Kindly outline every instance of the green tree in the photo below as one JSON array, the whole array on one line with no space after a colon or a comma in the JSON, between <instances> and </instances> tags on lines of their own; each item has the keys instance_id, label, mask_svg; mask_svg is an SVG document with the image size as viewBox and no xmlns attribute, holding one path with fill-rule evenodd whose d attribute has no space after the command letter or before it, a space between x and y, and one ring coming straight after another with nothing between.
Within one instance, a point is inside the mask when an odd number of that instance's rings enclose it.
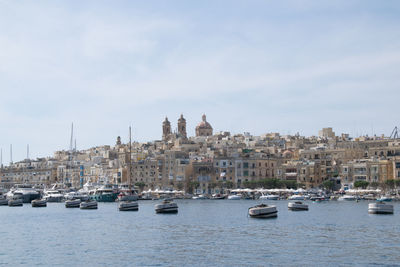
<instances>
[{"instance_id":1,"label":"green tree","mask_svg":"<svg viewBox=\"0 0 400 267\"><path fill-rule=\"evenodd\" d=\"M335 185L334 181L328 180L324 181L322 184L323 188L327 189L325 190L333 191L335 187Z\"/></svg>"},{"instance_id":2,"label":"green tree","mask_svg":"<svg viewBox=\"0 0 400 267\"><path fill-rule=\"evenodd\" d=\"M177 187L178 190L182 190L184 186L182 182L178 182Z\"/></svg>"},{"instance_id":3,"label":"green tree","mask_svg":"<svg viewBox=\"0 0 400 267\"><path fill-rule=\"evenodd\" d=\"M143 190L146 185L144 182L138 182L134 184L136 185L135 186L139 187L142 192Z\"/></svg>"},{"instance_id":4,"label":"green tree","mask_svg":"<svg viewBox=\"0 0 400 267\"><path fill-rule=\"evenodd\" d=\"M354 187L358 188L362 188L365 189L369 184L369 182L365 181L355 181L354 183Z\"/></svg>"}]
</instances>

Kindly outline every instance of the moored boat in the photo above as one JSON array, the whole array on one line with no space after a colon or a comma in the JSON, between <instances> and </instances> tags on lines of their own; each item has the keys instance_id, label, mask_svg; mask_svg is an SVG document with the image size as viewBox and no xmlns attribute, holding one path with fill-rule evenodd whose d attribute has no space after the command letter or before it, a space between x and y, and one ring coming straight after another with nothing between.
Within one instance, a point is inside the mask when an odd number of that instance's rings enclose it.
<instances>
[{"instance_id":1,"label":"moored boat","mask_svg":"<svg viewBox=\"0 0 400 267\"><path fill-rule=\"evenodd\" d=\"M88 201L81 202L80 205L80 209L96 209L98 208L98 204L97 201L92 200L88 200Z\"/></svg>"},{"instance_id":2,"label":"moored boat","mask_svg":"<svg viewBox=\"0 0 400 267\"><path fill-rule=\"evenodd\" d=\"M377 199L377 201L382 202L391 202L393 199L389 196L381 196L381 197Z\"/></svg>"},{"instance_id":3,"label":"moored boat","mask_svg":"<svg viewBox=\"0 0 400 267\"><path fill-rule=\"evenodd\" d=\"M293 195L289 197L288 200L303 200L306 198L302 195Z\"/></svg>"},{"instance_id":4,"label":"moored boat","mask_svg":"<svg viewBox=\"0 0 400 267\"><path fill-rule=\"evenodd\" d=\"M242 196L241 194L231 194L233 195L228 195L228 200L239 200L243 197Z\"/></svg>"},{"instance_id":5,"label":"moored boat","mask_svg":"<svg viewBox=\"0 0 400 267\"><path fill-rule=\"evenodd\" d=\"M339 196L338 201L355 201L357 198L355 196L351 195L344 195L340 197Z\"/></svg>"},{"instance_id":6,"label":"moored boat","mask_svg":"<svg viewBox=\"0 0 400 267\"><path fill-rule=\"evenodd\" d=\"M70 199L65 202L65 207L68 208L79 208L82 201L80 200L82 199Z\"/></svg>"},{"instance_id":7,"label":"moored boat","mask_svg":"<svg viewBox=\"0 0 400 267\"><path fill-rule=\"evenodd\" d=\"M36 200L32 200L31 203L32 207L46 207L47 205L47 201L44 199L34 199Z\"/></svg>"},{"instance_id":8,"label":"moored boat","mask_svg":"<svg viewBox=\"0 0 400 267\"><path fill-rule=\"evenodd\" d=\"M279 200L280 196L279 195L275 195L271 194L272 195L262 195L258 198L260 199L273 200Z\"/></svg>"},{"instance_id":9,"label":"moored boat","mask_svg":"<svg viewBox=\"0 0 400 267\"><path fill-rule=\"evenodd\" d=\"M300 201L295 201L297 202L289 202L288 205L288 209L289 209L293 211L297 211L308 210L308 205Z\"/></svg>"},{"instance_id":10,"label":"moored boat","mask_svg":"<svg viewBox=\"0 0 400 267\"><path fill-rule=\"evenodd\" d=\"M211 198L212 199L217 200L224 199L227 197L225 195L217 194L213 194Z\"/></svg>"},{"instance_id":11,"label":"moored boat","mask_svg":"<svg viewBox=\"0 0 400 267\"><path fill-rule=\"evenodd\" d=\"M394 212L393 205L384 203L385 202L378 202L374 203L369 203L368 208L368 213L373 214L393 214Z\"/></svg>"},{"instance_id":12,"label":"moored boat","mask_svg":"<svg viewBox=\"0 0 400 267\"><path fill-rule=\"evenodd\" d=\"M192 197L192 199L203 200L203 199L207 199L207 197L203 194L199 194L201 195L196 195Z\"/></svg>"},{"instance_id":13,"label":"moored boat","mask_svg":"<svg viewBox=\"0 0 400 267\"><path fill-rule=\"evenodd\" d=\"M134 201L123 201L119 203L119 211L138 211L139 207L138 202Z\"/></svg>"},{"instance_id":14,"label":"moored boat","mask_svg":"<svg viewBox=\"0 0 400 267\"><path fill-rule=\"evenodd\" d=\"M249 216L255 218L272 218L277 217L277 211L276 206L272 205L270 206L266 204L260 204L249 208L248 211Z\"/></svg>"},{"instance_id":15,"label":"moored boat","mask_svg":"<svg viewBox=\"0 0 400 267\"><path fill-rule=\"evenodd\" d=\"M9 200L8 201L8 206L12 207L23 206L23 200L20 198L14 198Z\"/></svg>"},{"instance_id":16,"label":"moored boat","mask_svg":"<svg viewBox=\"0 0 400 267\"><path fill-rule=\"evenodd\" d=\"M91 192L90 193L90 199L100 202L115 202L118 196L118 192L114 190L113 186L110 184L106 184L95 190Z\"/></svg>"},{"instance_id":17,"label":"moored boat","mask_svg":"<svg viewBox=\"0 0 400 267\"><path fill-rule=\"evenodd\" d=\"M4 198L6 197L2 195L1 197L0 195L0 206L4 206L8 205L8 199Z\"/></svg>"},{"instance_id":18,"label":"moored boat","mask_svg":"<svg viewBox=\"0 0 400 267\"><path fill-rule=\"evenodd\" d=\"M156 214L157 213L177 213L178 211L178 205L170 199L164 199L160 204L156 204L155 207Z\"/></svg>"}]
</instances>

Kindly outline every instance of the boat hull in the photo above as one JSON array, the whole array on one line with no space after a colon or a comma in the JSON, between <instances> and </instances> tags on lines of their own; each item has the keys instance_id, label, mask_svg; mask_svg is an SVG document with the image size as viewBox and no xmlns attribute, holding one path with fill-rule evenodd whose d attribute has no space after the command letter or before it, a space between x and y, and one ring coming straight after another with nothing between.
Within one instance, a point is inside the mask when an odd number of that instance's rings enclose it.
<instances>
[{"instance_id":1,"label":"boat hull","mask_svg":"<svg viewBox=\"0 0 400 267\"><path fill-rule=\"evenodd\" d=\"M139 207L138 203L136 202L121 202L119 206L119 211L138 211Z\"/></svg>"},{"instance_id":2,"label":"boat hull","mask_svg":"<svg viewBox=\"0 0 400 267\"><path fill-rule=\"evenodd\" d=\"M112 193L108 194L98 194L90 195L90 199L99 202L115 202L116 198L117 200L118 194L116 193Z\"/></svg>"},{"instance_id":3,"label":"boat hull","mask_svg":"<svg viewBox=\"0 0 400 267\"><path fill-rule=\"evenodd\" d=\"M6 199L0 199L0 206L4 206L8 205L8 200Z\"/></svg>"},{"instance_id":4,"label":"boat hull","mask_svg":"<svg viewBox=\"0 0 400 267\"><path fill-rule=\"evenodd\" d=\"M97 209L98 207L98 203L95 201L91 201L87 202L81 202L80 205L80 209Z\"/></svg>"},{"instance_id":5,"label":"boat hull","mask_svg":"<svg viewBox=\"0 0 400 267\"><path fill-rule=\"evenodd\" d=\"M172 202L171 203L167 203L157 204L155 207L156 214L157 213L177 213L178 211L178 207L176 203Z\"/></svg>"},{"instance_id":6,"label":"boat hull","mask_svg":"<svg viewBox=\"0 0 400 267\"><path fill-rule=\"evenodd\" d=\"M39 200L32 200L31 204L33 208L34 207L47 207L47 203L46 200L42 199L37 199Z\"/></svg>"},{"instance_id":7,"label":"boat hull","mask_svg":"<svg viewBox=\"0 0 400 267\"><path fill-rule=\"evenodd\" d=\"M13 199L8 201L8 206L13 207L19 207L23 206L23 202L22 199Z\"/></svg>"},{"instance_id":8,"label":"boat hull","mask_svg":"<svg viewBox=\"0 0 400 267\"><path fill-rule=\"evenodd\" d=\"M368 213L373 214L393 214L394 212L393 205L386 204L382 203L370 203L368 206Z\"/></svg>"},{"instance_id":9,"label":"boat hull","mask_svg":"<svg viewBox=\"0 0 400 267\"><path fill-rule=\"evenodd\" d=\"M307 204L291 202L289 203L288 204L288 209L294 211L306 211L308 210L308 206Z\"/></svg>"},{"instance_id":10,"label":"boat hull","mask_svg":"<svg viewBox=\"0 0 400 267\"><path fill-rule=\"evenodd\" d=\"M255 218L273 218L277 217L277 212L276 206L259 205L251 208L250 207L248 213L250 217Z\"/></svg>"},{"instance_id":11,"label":"boat hull","mask_svg":"<svg viewBox=\"0 0 400 267\"><path fill-rule=\"evenodd\" d=\"M81 200L79 199L76 199L72 200L67 200L65 203L65 207L68 208L80 208Z\"/></svg>"}]
</instances>

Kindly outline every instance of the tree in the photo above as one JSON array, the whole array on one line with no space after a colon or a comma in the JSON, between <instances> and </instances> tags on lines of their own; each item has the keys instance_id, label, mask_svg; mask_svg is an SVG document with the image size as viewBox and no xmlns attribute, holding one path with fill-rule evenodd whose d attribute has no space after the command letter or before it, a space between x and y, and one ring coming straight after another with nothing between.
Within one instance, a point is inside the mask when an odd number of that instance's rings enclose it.
<instances>
[{"instance_id":1,"label":"tree","mask_svg":"<svg viewBox=\"0 0 400 267\"><path fill-rule=\"evenodd\" d=\"M368 185L373 188L378 188L380 185L380 183L378 182L372 182Z\"/></svg>"},{"instance_id":2,"label":"tree","mask_svg":"<svg viewBox=\"0 0 400 267\"><path fill-rule=\"evenodd\" d=\"M335 187L335 185L334 181L328 180L327 180L323 182L322 185L326 190L333 191Z\"/></svg>"},{"instance_id":3,"label":"tree","mask_svg":"<svg viewBox=\"0 0 400 267\"><path fill-rule=\"evenodd\" d=\"M365 181L355 181L354 183L354 187L358 188L362 187L361 188L365 189L369 184L369 182Z\"/></svg>"},{"instance_id":4,"label":"tree","mask_svg":"<svg viewBox=\"0 0 400 267\"><path fill-rule=\"evenodd\" d=\"M138 182L134 184L136 185L135 186L139 187L142 192L143 190L146 185L144 182Z\"/></svg>"},{"instance_id":5,"label":"tree","mask_svg":"<svg viewBox=\"0 0 400 267\"><path fill-rule=\"evenodd\" d=\"M182 182L178 182L177 187L178 190L182 190L184 186Z\"/></svg>"},{"instance_id":6,"label":"tree","mask_svg":"<svg viewBox=\"0 0 400 267\"><path fill-rule=\"evenodd\" d=\"M395 181L396 180L390 179L385 181L385 185L391 189L393 189L395 186Z\"/></svg>"}]
</instances>

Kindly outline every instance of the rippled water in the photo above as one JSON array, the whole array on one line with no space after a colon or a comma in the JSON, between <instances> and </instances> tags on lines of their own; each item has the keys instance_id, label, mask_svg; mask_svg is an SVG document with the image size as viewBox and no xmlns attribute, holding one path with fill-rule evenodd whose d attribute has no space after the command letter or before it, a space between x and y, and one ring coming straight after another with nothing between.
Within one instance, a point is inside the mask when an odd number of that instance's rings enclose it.
<instances>
[{"instance_id":1,"label":"rippled water","mask_svg":"<svg viewBox=\"0 0 400 267\"><path fill-rule=\"evenodd\" d=\"M0 265L79 266L263 266L274 265L297 266L353 266L384 265L392 266L400 264L400 203L394 203L395 215L370 215L367 211L368 202L337 202L309 203L309 211L295 212L287 210L287 201L270 201L266 203L278 205L278 219L256 219L247 217L247 209L260 201L242 200L238 201L222 200L177 200L179 207L179 214L155 214L154 207L155 201L139 201L139 212L118 212L118 203L99 203L99 210L66 209L63 203L49 203L47 208L33 208L25 203L23 208L0 207L1 228Z\"/></svg>"}]
</instances>

